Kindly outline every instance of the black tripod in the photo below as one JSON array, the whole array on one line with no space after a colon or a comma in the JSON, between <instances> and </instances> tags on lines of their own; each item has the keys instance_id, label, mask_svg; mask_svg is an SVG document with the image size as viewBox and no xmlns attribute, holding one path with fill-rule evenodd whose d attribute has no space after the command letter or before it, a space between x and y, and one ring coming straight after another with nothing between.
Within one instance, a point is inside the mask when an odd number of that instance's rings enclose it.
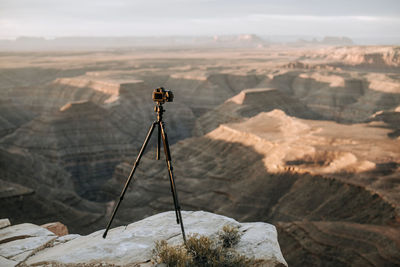
<instances>
[{"instance_id":1,"label":"black tripod","mask_svg":"<svg viewBox=\"0 0 400 267\"><path fill-rule=\"evenodd\" d=\"M164 110L162 104L162 102L158 102L154 109L157 114L157 121L153 122L149 130L144 142L142 146L128 178L122 191L117 204L114 209L112 216L103 235L103 238L106 238L109 229L126 191L130 182L132 179L135 171L152 134L156 125L158 129L157 160L161 159L160 158L160 150L161 138L162 138L168 171L170 182L171 191L173 199L176 216L177 224L180 224L183 238L185 245L186 243L186 238L182 219L181 210L179 203L175 185L173 172L173 168L171 164L171 158L168 140L164 125L162 118Z\"/></svg>"}]
</instances>

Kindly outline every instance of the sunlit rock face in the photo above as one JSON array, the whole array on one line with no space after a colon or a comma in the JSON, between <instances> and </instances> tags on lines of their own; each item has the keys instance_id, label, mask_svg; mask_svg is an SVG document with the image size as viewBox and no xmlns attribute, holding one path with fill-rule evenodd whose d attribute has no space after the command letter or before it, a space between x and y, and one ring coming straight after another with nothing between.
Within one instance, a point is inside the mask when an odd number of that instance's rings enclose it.
<instances>
[{"instance_id":1,"label":"sunlit rock face","mask_svg":"<svg viewBox=\"0 0 400 267\"><path fill-rule=\"evenodd\" d=\"M356 73L350 75L342 71L338 72L294 71L288 71L274 76L271 83L274 87L279 88L287 94L293 96L304 104L311 110L323 118L339 122L350 123L366 121L371 115L380 110L388 110L396 108L399 102L400 88L398 80L394 80L388 75L382 74L374 76L370 74Z\"/></svg>"},{"instance_id":2,"label":"sunlit rock face","mask_svg":"<svg viewBox=\"0 0 400 267\"><path fill-rule=\"evenodd\" d=\"M30 54L4 53L0 64L0 215L11 219L12 223L32 222L38 224L59 221L67 225L71 233L87 234L103 228L119 195L146 134L156 115L151 94L154 88L162 86L174 92L174 102L165 103L164 121L171 146L172 159L180 201L183 209L200 209L223 214L241 221L273 222L277 226L284 254L289 264L295 266L363 265L367 261L379 265L398 265L397 233L399 225L399 134L400 72L397 47L313 47L303 48L271 46L252 49L213 49L141 50L35 53ZM115 225L124 225L173 208L165 161L155 161L156 139L153 135L115 220ZM239 42L258 43L256 36L243 35ZM372 245L385 247L386 254ZM356 255L365 255L364 260Z\"/></svg>"},{"instance_id":3,"label":"sunlit rock face","mask_svg":"<svg viewBox=\"0 0 400 267\"><path fill-rule=\"evenodd\" d=\"M290 115L312 119L322 118L323 117L313 112L303 103L281 91L271 88L254 88L252 89L245 89L238 94L231 98L230 98L216 108L200 117L197 121L193 133L195 135L200 136L213 130L223 123L243 121L246 118L254 116L262 112L273 111L271 110L278 109L283 111Z\"/></svg>"}]
</instances>

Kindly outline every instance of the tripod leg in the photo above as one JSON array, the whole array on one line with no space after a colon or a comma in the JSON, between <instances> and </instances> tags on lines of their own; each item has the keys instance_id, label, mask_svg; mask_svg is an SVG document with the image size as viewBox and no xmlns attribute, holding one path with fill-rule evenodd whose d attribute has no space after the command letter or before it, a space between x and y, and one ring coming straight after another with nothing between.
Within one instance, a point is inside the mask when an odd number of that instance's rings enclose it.
<instances>
[{"instance_id":1,"label":"tripod leg","mask_svg":"<svg viewBox=\"0 0 400 267\"><path fill-rule=\"evenodd\" d=\"M113 220L122 200L132 178L142 156L151 136L155 126L155 124L158 124L158 122L154 122L151 126L146 137L144 142L142 146L129 176L122 191L117 204L114 209L113 213L105 231L102 238L106 238L107 234Z\"/></svg>"},{"instance_id":2,"label":"tripod leg","mask_svg":"<svg viewBox=\"0 0 400 267\"><path fill-rule=\"evenodd\" d=\"M160 123L157 123L158 127L157 125L158 129L158 138L157 149L156 160L159 160L160 158L160 154L161 138L161 132Z\"/></svg>"},{"instance_id":3,"label":"tripod leg","mask_svg":"<svg viewBox=\"0 0 400 267\"><path fill-rule=\"evenodd\" d=\"M159 123L161 130L161 134L163 142L164 148L164 152L166 157L166 161L168 169L168 172L170 180L171 191L173 198L174 203L177 222L181 227L182 234L185 245L186 243L186 239L183 222L181 213L181 209L179 204L178 197L175 185L173 172L173 168L171 164L171 158L168 141L166 132L165 131L164 127L163 122L159 122Z\"/></svg>"}]
</instances>

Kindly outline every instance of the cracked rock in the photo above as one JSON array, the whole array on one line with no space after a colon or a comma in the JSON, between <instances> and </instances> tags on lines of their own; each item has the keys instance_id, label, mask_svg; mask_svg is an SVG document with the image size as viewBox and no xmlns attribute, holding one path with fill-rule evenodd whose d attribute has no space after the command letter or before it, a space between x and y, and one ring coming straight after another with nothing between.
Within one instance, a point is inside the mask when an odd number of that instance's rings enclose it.
<instances>
[{"instance_id":1,"label":"cracked rock","mask_svg":"<svg viewBox=\"0 0 400 267\"><path fill-rule=\"evenodd\" d=\"M79 236L69 241L40 251L26 261L26 264L31 265L51 264L56 265L69 264L73 265L98 264L121 266L138 264L138 266L151 266L152 251L156 241L165 239L171 244L177 244L182 243L182 239L180 227L176 222L175 212L164 212L131 224L111 229L106 239L101 238L104 230L98 231L86 236ZM231 218L201 211L197 212L182 212L183 220L187 235L198 233L202 235L213 236L225 225L237 226L243 234L241 240L237 245L238 252L256 260L264 266L287 266L279 247L275 226L265 223L240 223Z\"/></svg>"}]
</instances>

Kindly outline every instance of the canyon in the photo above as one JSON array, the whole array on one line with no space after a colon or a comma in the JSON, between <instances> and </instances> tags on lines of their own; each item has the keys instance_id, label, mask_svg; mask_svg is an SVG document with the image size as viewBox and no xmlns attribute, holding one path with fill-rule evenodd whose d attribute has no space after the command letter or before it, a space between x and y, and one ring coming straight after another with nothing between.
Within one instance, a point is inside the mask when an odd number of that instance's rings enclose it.
<instances>
[{"instance_id":1,"label":"canyon","mask_svg":"<svg viewBox=\"0 0 400 267\"><path fill-rule=\"evenodd\" d=\"M1 52L0 60L0 218L10 218L13 225L28 222L38 224L61 220L73 234L89 234L105 227L149 128L156 115L151 95L153 89L162 86L174 93L174 102L165 104L164 118L170 144L179 200L184 211L201 210L228 216L242 222L266 222L276 226L282 253L289 266L394 266L400 263L400 48L392 46L355 46L291 47L269 45L264 47L168 48L113 49L96 51ZM125 225L159 213L172 210L173 206L165 160L156 161L156 141L153 136L112 226Z\"/></svg>"}]
</instances>

